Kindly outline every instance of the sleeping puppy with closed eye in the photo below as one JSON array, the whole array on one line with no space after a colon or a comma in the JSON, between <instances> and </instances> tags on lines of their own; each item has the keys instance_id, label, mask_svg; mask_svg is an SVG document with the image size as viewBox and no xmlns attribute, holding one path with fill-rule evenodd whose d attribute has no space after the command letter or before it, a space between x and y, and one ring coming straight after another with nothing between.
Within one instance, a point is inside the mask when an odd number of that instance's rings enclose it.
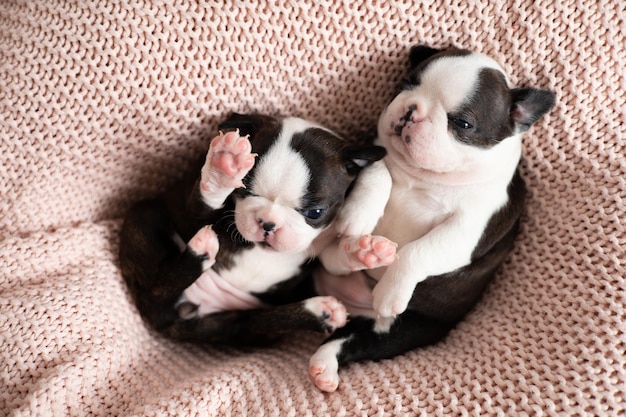
<instances>
[{"instance_id":1,"label":"sleeping puppy with closed eye","mask_svg":"<svg viewBox=\"0 0 626 417\"><path fill-rule=\"evenodd\" d=\"M144 320L161 333L173 338L193 341L256 344L271 341L290 331L301 329L330 332L346 323L346 308L332 296L315 296L309 276L313 263L309 262L335 234L332 224L360 170L385 156L384 148L372 145L356 146L327 129L298 117L278 118L262 115L234 115L219 126L224 133L213 139L201 169L157 197L139 202L128 211L121 230L120 257L122 274Z\"/></svg>"},{"instance_id":2,"label":"sleeping puppy with closed eye","mask_svg":"<svg viewBox=\"0 0 626 417\"><path fill-rule=\"evenodd\" d=\"M383 112L378 122L378 143L387 149L387 156L362 172L337 222L337 229L346 236L335 248L328 247L321 257L326 268L315 271L316 288L320 294L335 296L347 305L351 321L329 337L310 360L310 377L321 390L334 391L339 383L338 368L353 361L389 358L415 348L438 342L470 311L512 248L524 204L525 185L518 171L522 148L522 134L555 104L553 92L534 88L512 88L501 66L486 56L454 48L440 50L416 46L410 53L411 68L399 91ZM379 240L357 257L361 264L350 263L362 242ZM397 260L387 267L379 260L394 255L394 248L387 240L397 243ZM355 272L354 267L362 270L362 263L373 269Z\"/></svg>"}]
</instances>

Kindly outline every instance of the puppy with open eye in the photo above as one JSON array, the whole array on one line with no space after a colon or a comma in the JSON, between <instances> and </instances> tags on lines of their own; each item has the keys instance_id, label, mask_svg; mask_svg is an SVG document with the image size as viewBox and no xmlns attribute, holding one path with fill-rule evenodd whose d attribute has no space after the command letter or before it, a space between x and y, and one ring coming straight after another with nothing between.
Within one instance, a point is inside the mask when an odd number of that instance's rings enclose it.
<instances>
[{"instance_id":1,"label":"puppy with open eye","mask_svg":"<svg viewBox=\"0 0 626 417\"><path fill-rule=\"evenodd\" d=\"M445 337L478 301L486 286L512 249L524 203L525 185L518 171L522 148L522 134L554 105L554 93L534 88L513 88L500 66L488 56L454 48L440 50L416 46L410 52L411 68L398 93L384 110L378 122L378 143L387 149L387 156L362 172L337 222L338 230L346 236L334 249L328 248L321 256L325 269L316 270L316 286L319 294L332 295L345 302L352 320L328 338L310 360L310 377L321 390L332 391L338 387L338 367L353 361L388 358L418 347L433 344ZM397 260L387 266L379 261L393 255L396 250L388 241L397 243Z\"/></svg>"},{"instance_id":2,"label":"puppy with open eye","mask_svg":"<svg viewBox=\"0 0 626 417\"><path fill-rule=\"evenodd\" d=\"M201 169L195 174L155 198L138 202L127 214L121 231L120 258L123 276L144 320L167 336L184 340L255 344L273 340L295 329L332 331L346 323L346 308L332 296L309 297L314 294L310 278L311 260L335 232L331 226L358 172L364 167L385 157L384 147L370 145L354 145L331 131L311 122L298 118L279 118L262 115L240 115L234 114L219 127L225 133L213 139Z\"/></svg>"}]
</instances>

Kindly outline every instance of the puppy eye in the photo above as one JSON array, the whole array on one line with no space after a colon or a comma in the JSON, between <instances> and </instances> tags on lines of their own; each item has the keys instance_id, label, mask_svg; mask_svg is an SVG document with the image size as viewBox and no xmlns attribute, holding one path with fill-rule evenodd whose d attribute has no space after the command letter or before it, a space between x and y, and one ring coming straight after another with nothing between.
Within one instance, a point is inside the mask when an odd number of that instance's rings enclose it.
<instances>
[{"instance_id":1,"label":"puppy eye","mask_svg":"<svg viewBox=\"0 0 626 417\"><path fill-rule=\"evenodd\" d=\"M458 127L462 129L469 129L474 128L472 127L474 126L465 120L459 118L451 117L450 120Z\"/></svg>"},{"instance_id":2,"label":"puppy eye","mask_svg":"<svg viewBox=\"0 0 626 417\"><path fill-rule=\"evenodd\" d=\"M321 219L324 215L326 211L325 209L321 208L316 208L312 209L308 209L304 210L301 212L303 216L311 220L317 220Z\"/></svg>"}]
</instances>

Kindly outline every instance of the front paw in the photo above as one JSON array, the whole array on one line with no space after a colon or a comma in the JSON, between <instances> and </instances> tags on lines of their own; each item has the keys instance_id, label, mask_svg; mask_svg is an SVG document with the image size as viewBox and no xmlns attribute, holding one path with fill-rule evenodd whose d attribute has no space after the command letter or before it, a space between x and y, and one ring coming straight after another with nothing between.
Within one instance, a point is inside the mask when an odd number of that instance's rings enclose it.
<instances>
[{"instance_id":1,"label":"front paw","mask_svg":"<svg viewBox=\"0 0 626 417\"><path fill-rule=\"evenodd\" d=\"M414 288L405 288L401 284L397 283L390 279L386 279L383 277L375 286L372 293L373 299L373 307L376 313L382 317L394 317L404 312L407 308L413 294Z\"/></svg>"},{"instance_id":2,"label":"front paw","mask_svg":"<svg viewBox=\"0 0 626 417\"><path fill-rule=\"evenodd\" d=\"M204 271L208 270L215 262L216 255L219 249L219 242L216 233L213 231L211 226L205 226L196 233L189 241L188 246L192 252L203 260L202 265Z\"/></svg>"},{"instance_id":3,"label":"front paw","mask_svg":"<svg viewBox=\"0 0 626 417\"><path fill-rule=\"evenodd\" d=\"M211 141L208 153L201 174L201 187L203 191L215 191L221 189L239 188L243 186L242 180L254 165L256 155L251 153L252 149L248 136L240 136L238 130L229 132L225 134L221 133Z\"/></svg>"},{"instance_id":4,"label":"front paw","mask_svg":"<svg viewBox=\"0 0 626 417\"><path fill-rule=\"evenodd\" d=\"M372 269L392 264L397 258L396 250L398 245L386 238L381 236L371 236L367 235L358 237L347 237L342 240L342 246L348 257L349 266L352 271L367 269Z\"/></svg>"},{"instance_id":5,"label":"front paw","mask_svg":"<svg viewBox=\"0 0 626 417\"><path fill-rule=\"evenodd\" d=\"M318 296L306 300L304 305L306 310L310 312L320 320L322 326L322 330L331 333L338 328L344 326L347 322L347 311L344 305L332 296Z\"/></svg>"}]
</instances>

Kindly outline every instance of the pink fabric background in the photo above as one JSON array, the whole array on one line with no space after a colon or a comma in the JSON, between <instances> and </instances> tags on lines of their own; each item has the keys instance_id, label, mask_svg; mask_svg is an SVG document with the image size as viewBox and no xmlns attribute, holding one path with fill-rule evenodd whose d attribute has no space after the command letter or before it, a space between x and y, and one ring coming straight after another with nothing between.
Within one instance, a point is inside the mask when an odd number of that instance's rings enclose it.
<instances>
[{"instance_id":1,"label":"pink fabric background","mask_svg":"<svg viewBox=\"0 0 626 417\"><path fill-rule=\"evenodd\" d=\"M440 2L346 2L240 3L153 2L140 0L112 5L65 1L0 2L0 416L76 415L109 416L181 415L242 416L621 415L625 414L626 350L625 197L626 193L625 130L625 8L620 1L574 2L531 1L467 2L460 6ZM130 301L118 269L117 250L120 219L131 202L162 189L185 171L188 162L205 150L219 120L230 111L256 111L309 117L349 135L373 134L377 118L405 68L408 48L417 42L437 46L456 45L488 53L501 63L517 84L551 88L557 93L557 107L530 131L525 140L523 172L531 193L516 249L476 310L441 344L377 363L363 362L342 370L340 390L329 395L317 391L306 378L307 363L321 337L304 332L270 349L228 349L173 343L147 331Z\"/></svg>"}]
</instances>

